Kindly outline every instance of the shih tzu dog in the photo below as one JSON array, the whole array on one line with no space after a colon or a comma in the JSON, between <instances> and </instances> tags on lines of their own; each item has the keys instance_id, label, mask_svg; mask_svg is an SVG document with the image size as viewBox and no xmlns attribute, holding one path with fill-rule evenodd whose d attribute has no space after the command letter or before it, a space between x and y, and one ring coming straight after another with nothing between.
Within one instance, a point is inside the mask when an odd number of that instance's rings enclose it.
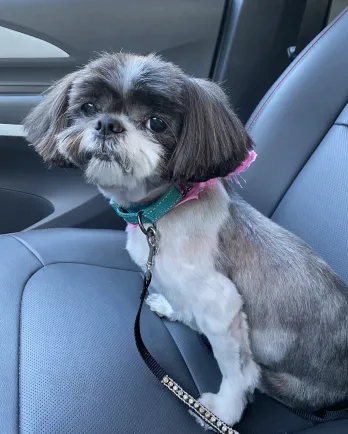
<instances>
[{"instance_id":1,"label":"shih tzu dog","mask_svg":"<svg viewBox=\"0 0 348 434\"><path fill-rule=\"evenodd\" d=\"M153 273L153 286L157 292L149 296L147 301L151 309L170 320L182 322L208 337L222 374L222 381L218 394L204 393L199 400L220 418L232 425L240 420L249 395L257 388L288 406L312 411L333 406L348 398L348 289L328 265L298 238L263 216L240 198L225 178L244 164L252 154L252 143L241 123L230 107L226 96L219 86L212 82L187 76L177 67L153 55L139 56L121 53L104 55L58 82L24 122L29 141L46 162L72 164L82 169L87 181L97 185L103 194L125 208L154 202L174 185L201 186L195 200L186 201L161 217L157 223L160 245ZM145 270L148 254L147 241L139 227L130 227L128 231L127 248L134 261Z\"/></svg>"}]
</instances>

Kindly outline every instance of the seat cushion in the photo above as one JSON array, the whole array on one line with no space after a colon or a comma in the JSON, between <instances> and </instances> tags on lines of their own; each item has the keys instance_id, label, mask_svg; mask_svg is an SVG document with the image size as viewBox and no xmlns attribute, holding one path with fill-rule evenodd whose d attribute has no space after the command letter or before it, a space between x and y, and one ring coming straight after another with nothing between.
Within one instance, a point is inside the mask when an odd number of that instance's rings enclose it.
<instances>
[{"instance_id":1,"label":"seat cushion","mask_svg":"<svg viewBox=\"0 0 348 434\"><path fill-rule=\"evenodd\" d=\"M109 231L48 230L1 237L0 242L0 414L0 432L6 434L17 433L19 425L22 433L60 433L177 432L176 420L186 420L187 428L194 433L201 430L181 406L172 405L174 400L149 372L138 355L133 339L133 322L138 305L141 276L125 250L125 233ZM199 387L211 387L219 376L214 360L206 356L207 350L196 334L186 329L169 331L164 323L146 308L142 318L144 338L153 352L163 365L173 372L178 380L185 384L192 394L197 395ZM196 374L189 372L196 366L187 363L193 356L192 347L195 347L203 369L198 369ZM184 358L175 340L182 340L182 348L188 347ZM163 409L156 420L153 413L159 402ZM185 341L181 337L182 331L185 335Z\"/></svg>"},{"instance_id":2,"label":"seat cushion","mask_svg":"<svg viewBox=\"0 0 348 434\"><path fill-rule=\"evenodd\" d=\"M38 231L0 237L0 433L17 434L20 426L20 434L105 433L175 433L179 432L201 433L201 429L182 406L148 371L137 352L133 338L133 322L138 306L142 277L125 250L125 233L109 231L90 231L70 229ZM195 396L204 391L216 391L220 381L220 374L214 358L200 336L181 324L162 321L145 307L142 318L142 332L149 349L171 375ZM310 428L308 434L330 432L320 431L268 397L257 394L255 402L249 406L239 428L242 434L269 434L297 432ZM333 422L335 433L348 432L346 421Z\"/></svg>"}]
</instances>

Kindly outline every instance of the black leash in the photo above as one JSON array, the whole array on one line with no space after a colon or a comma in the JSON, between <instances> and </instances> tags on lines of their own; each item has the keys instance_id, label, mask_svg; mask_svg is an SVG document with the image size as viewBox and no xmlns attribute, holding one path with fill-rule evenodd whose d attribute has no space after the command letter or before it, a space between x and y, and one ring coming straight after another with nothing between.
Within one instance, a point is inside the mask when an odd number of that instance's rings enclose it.
<instances>
[{"instance_id":1,"label":"black leash","mask_svg":"<svg viewBox=\"0 0 348 434\"><path fill-rule=\"evenodd\" d=\"M169 376L160 364L156 361L147 348L144 343L141 335L140 326L141 312L152 278L152 271L155 256L158 250L157 237L157 233L155 227L151 225L146 229L143 224L141 218L141 214L139 214L139 225L144 234L146 235L150 250L147 265L147 271L144 277L142 290L139 307L134 324L134 335L137 348L143 360L149 369L158 380L190 409L190 411L201 419L204 423L217 432L221 434L240 434L226 424L187 392Z\"/></svg>"},{"instance_id":2,"label":"black leash","mask_svg":"<svg viewBox=\"0 0 348 434\"><path fill-rule=\"evenodd\" d=\"M139 307L134 324L134 335L136 344L138 351L146 365L156 378L166 387L179 399L197 416L206 424L220 434L240 434L226 424L187 392L167 374L163 367L155 360L145 345L142 338L140 328L140 323L142 308L151 282L155 256L158 250L158 236L155 228L152 224L146 229L142 223L141 213L139 213L138 218L139 227L146 236L149 247L149 254L147 264L147 271L144 277ZM334 410L326 409L311 413L300 409L296 409L286 406L290 411L302 418L311 422L318 423L333 421L341 419L348 419L348 409L345 402L345 408Z\"/></svg>"}]
</instances>

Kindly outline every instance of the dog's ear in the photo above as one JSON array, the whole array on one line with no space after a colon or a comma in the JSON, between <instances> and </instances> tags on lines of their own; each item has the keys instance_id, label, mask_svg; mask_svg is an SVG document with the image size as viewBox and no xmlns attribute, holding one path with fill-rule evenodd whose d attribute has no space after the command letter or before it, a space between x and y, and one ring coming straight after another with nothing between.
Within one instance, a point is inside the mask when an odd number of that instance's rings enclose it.
<instances>
[{"instance_id":1,"label":"dog's ear","mask_svg":"<svg viewBox=\"0 0 348 434\"><path fill-rule=\"evenodd\" d=\"M27 140L43 158L48 163L62 166L71 165L59 152L57 144L57 135L65 129L68 125L68 118L67 113L69 92L73 81L78 73L74 72L66 76L54 85L47 91L43 101L36 106L29 114L24 121L24 128L27 134Z\"/></svg>"},{"instance_id":2,"label":"dog's ear","mask_svg":"<svg viewBox=\"0 0 348 434\"><path fill-rule=\"evenodd\" d=\"M249 151L252 147L252 143L241 122L231 108L226 95L218 85L212 82L201 79L185 78L184 95L185 109L181 134L176 148L169 163L169 172L173 182L201 182L218 177L224 177L235 170L247 157Z\"/></svg>"}]
</instances>

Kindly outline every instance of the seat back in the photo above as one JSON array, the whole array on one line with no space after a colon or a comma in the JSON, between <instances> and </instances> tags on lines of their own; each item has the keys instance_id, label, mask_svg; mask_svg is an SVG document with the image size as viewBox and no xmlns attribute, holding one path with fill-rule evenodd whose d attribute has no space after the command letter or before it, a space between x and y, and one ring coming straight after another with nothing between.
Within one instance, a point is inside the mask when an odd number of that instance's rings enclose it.
<instances>
[{"instance_id":1,"label":"seat back","mask_svg":"<svg viewBox=\"0 0 348 434\"><path fill-rule=\"evenodd\" d=\"M320 254L347 283L348 281L348 70L348 7L302 52L281 76L265 96L249 120L247 128L255 143L258 154L257 162L243 176L247 182L239 192L244 198L263 213L302 238Z\"/></svg>"}]
</instances>

